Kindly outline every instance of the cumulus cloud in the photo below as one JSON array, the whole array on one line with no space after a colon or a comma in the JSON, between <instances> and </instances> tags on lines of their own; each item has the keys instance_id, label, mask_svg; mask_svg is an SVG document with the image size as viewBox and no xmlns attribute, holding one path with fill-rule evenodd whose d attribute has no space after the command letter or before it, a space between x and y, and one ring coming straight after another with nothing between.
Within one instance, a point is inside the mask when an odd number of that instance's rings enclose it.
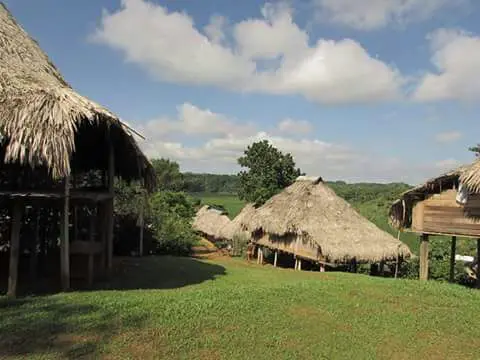
<instances>
[{"instance_id":1,"label":"cumulus cloud","mask_svg":"<svg viewBox=\"0 0 480 360\"><path fill-rule=\"evenodd\" d=\"M436 134L435 139L437 142L442 143L452 143L457 141L462 137L462 133L459 131L454 130L452 131L443 132Z\"/></svg>"},{"instance_id":2,"label":"cumulus cloud","mask_svg":"<svg viewBox=\"0 0 480 360\"><path fill-rule=\"evenodd\" d=\"M459 30L445 29L439 29L427 37L430 43L433 54L431 60L437 71L428 73L422 78L414 95L415 99L421 101L446 100L475 100L480 99L480 83L478 80L478 75L480 71L480 36L476 36Z\"/></svg>"},{"instance_id":3,"label":"cumulus cloud","mask_svg":"<svg viewBox=\"0 0 480 360\"><path fill-rule=\"evenodd\" d=\"M457 7L466 3L469 0L364 0L360 1L356 0L312 0L317 10L317 16L319 20L326 21L350 27L359 30L372 30L385 27L391 24L404 24L410 22L425 20L430 18L438 11L447 7Z\"/></svg>"},{"instance_id":4,"label":"cumulus cloud","mask_svg":"<svg viewBox=\"0 0 480 360\"><path fill-rule=\"evenodd\" d=\"M208 25L202 29L198 28L191 17L184 12L173 12L164 7L142 0L123 0L121 8L112 13L104 13L100 25L93 35L95 41L121 51L126 60L137 64L161 81L202 85L211 85L235 91L246 91L273 94L300 94L311 100L324 103L365 102L397 98L404 81L397 69L372 56L357 42L349 38L337 41L326 39L311 39L306 31L294 22L291 9L283 3L267 4L261 9L261 16L231 24L221 16L212 17Z\"/></svg>"}]
</instances>

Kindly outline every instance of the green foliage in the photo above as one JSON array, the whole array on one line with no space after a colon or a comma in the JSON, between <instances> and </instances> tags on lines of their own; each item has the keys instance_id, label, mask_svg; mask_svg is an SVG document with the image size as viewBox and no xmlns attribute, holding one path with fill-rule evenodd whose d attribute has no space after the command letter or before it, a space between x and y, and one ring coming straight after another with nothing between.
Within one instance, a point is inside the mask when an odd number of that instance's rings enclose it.
<instances>
[{"instance_id":1,"label":"green foliage","mask_svg":"<svg viewBox=\"0 0 480 360\"><path fill-rule=\"evenodd\" d=\"M183 176L180 170L179 165L177 162L167 159L162 158L160 159L153 159L152 164L154 168L157 179L157 190L166 191L179 191L183 190L184 184Z\"/></svg>"},{"instance_id":2,"label":"green foliage","mask_svg":"<svg viewBox=\"0 0 480 360\"><path fill-rule=\"evenodd\" d=\"M213 206L213 207L223 209L227 212L228 216L232 219L238 214L245 205L245 201L239 199L237 195L221 194L203 193L198 194L193 195L195 198L200 200L202 204Z\"/></svg>"},{"instance_id":3,"label":"green foliage","mask_svg":"<svg viewBox=\"0 0 480 360\"><path fill-rule=\"evenodd\" d=\"M476 157L480 157L480 144L478 144L474 146L469 148L469 152L470 151L474 152Z\"/></svg>"},{"instance_id":4,"label":"green foliage","mask_svg":"<svg viewBox=\"0 0 480 360\"><path fill-rule=\"evenodd\" d=\"M270 144L266 139L252 144L244 151L244 155L237 160L241 167L248 169L240 171L239 176L240 180L239 191L239 198L258 205L262 204L272 196L279 192L286 187L292 184L301 173L300 169L296 168L293 158L290 153L284 154Z\"/></svg>"},{"instance_id":5,"label":"green foliage","mask_svg":"<svg viewBox=\"0 0 480 360\"><path fill-rule=\"evenodd\" d=\"M195 209L192 200L183 193L168 192L164 191L155 193L150 200L151 215L149 220L152 226L153 235L156 242L156 247L155 252L168 254L185 255L190 253L191 248L198 240L197 236L193 230L191 224L192 219L195 214Z\"/></svg>"},{"instance_id":6,"label":"green foliage","mask_svg":"<svg viewBox=\"0 0 480 360\"><path fill-rule=\"evenodd\" d=\"M233 194L237 194L239 179L237 175L206 174L196 174L187 172L183 174L184 180L184 191L191 193L212 193Z\"/></svg>"},{"instance_id":7,"label":"green foliage","mask_svg":"<svg viewBox=\"0 0 480 360\"><path fill-rule=\"evenodd\" d=\"M138 259L120 259L122 265L112 280L97 291L70 292L47 296L37 296L11 301L0 297L0 358L9 359L184 359L333 359L477 359L480 342L477 312L480 307L480 292L444 283L386 279L345 273L325 273L302 271L286 271L225 258L209 261L163 256ZM120 291L102 291L111 288Z\"/></svg>"}]
</instances>

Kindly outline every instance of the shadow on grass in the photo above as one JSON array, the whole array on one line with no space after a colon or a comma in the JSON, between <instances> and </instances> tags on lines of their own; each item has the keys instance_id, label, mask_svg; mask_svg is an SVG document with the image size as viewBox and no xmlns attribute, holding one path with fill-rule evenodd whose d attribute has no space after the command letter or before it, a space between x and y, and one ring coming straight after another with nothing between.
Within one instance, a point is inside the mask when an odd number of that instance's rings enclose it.
<instances>
[{"instance_id":1,"label":"shadow on grass","mask_svg":"<svg viewBox=\"0 0 480 360\"><path fill-rule=\"evenodd\" d=\"M99 351L98 344L106 342L120 330L131 327L139 328L145 319L137 315L124 315L120 318L116 311L98 307L90 303L71 303L69 297L32 297L15 300L0 298L0 358L18 356L28 358L35 355L69 359L90 358Z\"/></svg>"},{"instance_id":2,"label":"shadow on grass","mask_svg":"<svg viewBox=\"0 0 480 360\"><path fill-rule=\"evenodd\" d=\"M96 284L94 289L101 290L120 290L143 289L172 289L192 285L199 284L205 281L212 280L219 276L226 274L225 268L222 266L187 257L157 256L149 256L140 258L130 257L120 257L115 259L115 265L114 274L111 281Z\"/></svg>"}]
</instances>

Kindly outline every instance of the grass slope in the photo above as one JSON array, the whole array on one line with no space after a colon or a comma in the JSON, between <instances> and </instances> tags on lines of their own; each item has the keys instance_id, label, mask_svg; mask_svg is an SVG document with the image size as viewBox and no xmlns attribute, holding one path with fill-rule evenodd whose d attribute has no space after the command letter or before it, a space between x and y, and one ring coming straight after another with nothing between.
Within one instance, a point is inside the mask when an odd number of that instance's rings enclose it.
<instances>
[{"instance_id":1,"label":"grass slope","mask_svg":"<svg viewBox=\"0 0 480 360\"><path fill-rule=\"evenodd\" d=\"M199 198L203 204L215 206L220 206L224 207L228 214L232 220L241 210L245 205L245 201L239 199L236 195L228 194L220 194L216 193L214 194L202 193L197 194L193 194L193 196Z\"/></svg>"},{"instance_id":2,"label":"grass slope","mask_svg":"<svg viewBox=\"0 0 480 360\"><path fill-rule=\"evenodd\" d=\"M262 267L226 258L213 261L201 261L189 258L152 257L141 259L125 259L109 289L27 298L12 302L0 298L0 359L58 359L67 358L124 359L301 359L478 359L480 326L477 314L480 307L480 292L442 283L374 278L355 274L299 272L267 266ZM117 290L137 287L142 290Z\"/></svg>"}]
</instances>

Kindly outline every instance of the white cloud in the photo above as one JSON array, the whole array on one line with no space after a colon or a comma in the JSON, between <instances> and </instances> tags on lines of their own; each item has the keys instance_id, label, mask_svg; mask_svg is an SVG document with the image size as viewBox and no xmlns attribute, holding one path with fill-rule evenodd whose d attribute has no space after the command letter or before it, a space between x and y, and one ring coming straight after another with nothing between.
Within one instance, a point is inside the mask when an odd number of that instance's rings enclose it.
<instances>
[{"instance_id":1,"label":"white cloud","mask_svg":"<svg viewBox=\"0 0 480 360\"><path fill-rule=\"evenodd\" d=\"M278 123L278 129L280 133L291 134L307 134L313 132L313 127L311 123L307 121L303 120L295 120L290 118L286 118Z\"/></svg>"},{"instance_id":2,"label":"white cloud","mask_svg":"<svg viewBox=\"0 0 480 360\"><path fill-rule=\"evenodd\" d=\"M421 80L414 94L415 99L421 101L448 100L476 100L480 99L480 83L477 76L480 72L480 36L475 36L458 30L444 29L440 29L428 36L433 54L431 60L437 71L436 73L427 73Z\"/></svg>"},{"instance_id":3,"label":"white cloud","mask_svg":"<svg viewBox=\"0 0 480 360\"><path fill-rule=\"evenodd\" d=\"M370 55L359 43L350 39L336 41L325 39L316 39L315 45L309 46L313 39L293 21L291 9L283 3L267 4L263 7L259 18L246 20L229 25L225 18L218 16L212 17L209 24L202 31L196 27L192 18L184 12L170 12L164 7L141 0L123 0L121 8L113 13L103 15L101 24L93 36L93 40L121 51L128 61L138 64L161 81L218 86L230 90L260 92L271 94L300 94L314 101L329 103L379 101L397 97L404 80L395 68Z\"/></svg>"},{"instance_id":4,"label":"white cloud","mask_svg":"<svg viewBox=\"0 0 480 360\"><path fill-rule=\"evenodd\" d=\"M436 134L435 139L437 142L444 143L450 143L458 141L462 136L462 133L459 131L454 131L449 131Z\"/></svg>"},{"instance_id":5,"label":"white cloud","mask_svg":"<svg viewBox=\"0 0 480 360\"><path fill-rule=\"evenodd\" d=\"M319 20L326 21L354 28L360 30L371 30L385 27L391 23L398 24L403 24L414 21L419 21L427 19L431 17L440 10L446 7L452 7L461 5L469 0L360 0L312 0L317 9L317 16Z\"/></svg>"},{"instance_id":6,"label":"white cloud","mask_svg":"<svg viewBox=\"0 0 480 360\"><path fill-rule=\"evenodd\" d=\"M275 133L250 124L244 127L227 116L186 103L178 107L177 119L169 119L165 117L150 121L146 124L137 124L137 128L142 130L148 139L140 144L147 155L152 158L165 157L178 161L183 171L223 173L233 173L239 170L237 160L247 146L256 141L267 140L282 151L291 153L299 167L309 175L320 175L326 179L332 180L390 182L397 181L416 183L457 166L458 162L451 158L427 164L404 161L398 158L387 157L382 153L366 153L361 149L357 149L345 144L324 141L311 134L305 134L300 138L290 133ZM190 117L194 120L197 116L204 119L192 126ZM178 131L182 133L183 139L172 139ZM214 127L223 129L219 131L206 131ZM217 124L212 127L207 124Z\"/></svg>"}]
</instances>

